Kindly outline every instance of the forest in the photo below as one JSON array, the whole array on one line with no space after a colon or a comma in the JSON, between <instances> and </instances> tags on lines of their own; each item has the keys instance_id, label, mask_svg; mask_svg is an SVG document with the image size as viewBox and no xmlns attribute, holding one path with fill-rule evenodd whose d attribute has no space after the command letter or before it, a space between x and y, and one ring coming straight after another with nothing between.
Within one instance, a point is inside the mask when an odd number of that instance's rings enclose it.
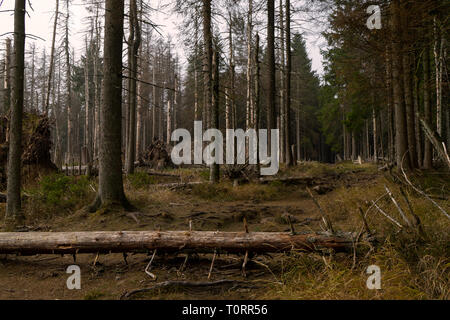
<instances>
[{"instance_id":1,"label":"forest","mask_svg":"<svg viewBox=\"0 0 450 320\"><path fill-rule=\"evenodd\" d=\"M52 18L38 23L53 31L44 40L27 24L37 16L33 0L0 0L0 15L13 17L14 23L0 33L0 206L3 217L0 221L0 299L76 299L231 299L236 300L369 299L448 300L450 296L450 100L448 58L450 2L443 0L168 0L53 0L44 6ZM312 48L320 43L320 54Z\"/></svg>"}]
</instances>

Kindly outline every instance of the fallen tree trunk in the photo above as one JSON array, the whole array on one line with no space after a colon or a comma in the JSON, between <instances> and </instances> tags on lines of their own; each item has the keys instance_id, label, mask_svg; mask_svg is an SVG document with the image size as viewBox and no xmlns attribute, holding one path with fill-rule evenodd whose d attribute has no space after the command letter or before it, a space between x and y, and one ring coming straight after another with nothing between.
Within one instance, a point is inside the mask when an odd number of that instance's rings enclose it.
<instances>
[{"instance_id":1,"label":"fallen tree trunk","mask_svg":"<svg viewBox=\"0 0 450 320\"><path fill-rule=\"evenodd\" d=\"M292 250L318 251L322 249L333 249L337 251L347 251L353 247L352 239L341 236L331 236L324 234L302 234L255 232L249 233L239 232L165 231L126 231L122 232L60 232L0 233L0 254L18 254L22 255L45 254L109 253L119 253L146 252L154 250L165 252L187 252L210 253L214 252L235 253L243 253L247 252L264 253L286 252Z\"/></svg>"}]
</instances>

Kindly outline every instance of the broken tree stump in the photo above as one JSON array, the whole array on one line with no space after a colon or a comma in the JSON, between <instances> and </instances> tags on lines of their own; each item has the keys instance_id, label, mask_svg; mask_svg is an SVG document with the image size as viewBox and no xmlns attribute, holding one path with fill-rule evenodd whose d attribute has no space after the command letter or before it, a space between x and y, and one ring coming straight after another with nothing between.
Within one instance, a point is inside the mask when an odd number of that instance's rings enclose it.
<instances>
[{"instance_id":1,"label":"broken tree stump","mask_svg":"<svg viewBox=\"0 0 450 320\"><path fill-rule=\"evenodd\" d=\"M323 233L296 234L284 233L253 232L249 233L239 232L187 231L124 231L122 232L60 232L0 233L0 254L18 254L22 255L49 254L105 253L144 252L155 250L162 252L186 252L209 253L219 252L230 253L244 253L248 251L255 253L266 253L287 252L293 250L318 251L325 249L333 249L337 251L346 251L353 248L353 242L350 236L333 236Z\"/></svg>"}]
</instances>

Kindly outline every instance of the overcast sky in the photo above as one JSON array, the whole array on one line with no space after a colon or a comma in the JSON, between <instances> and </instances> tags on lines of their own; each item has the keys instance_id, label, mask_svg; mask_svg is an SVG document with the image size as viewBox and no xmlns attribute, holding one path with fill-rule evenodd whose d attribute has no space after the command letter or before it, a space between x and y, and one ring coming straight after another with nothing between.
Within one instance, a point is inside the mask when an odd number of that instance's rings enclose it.
<instances>
[{"instance_id":1,"label":"overcast sky","mask_svg":"<svg viewBox=\"0 0 450 320\"><path fill-rule=\"evenodd\" d=\"M44 39L33 40L28 37L27 42L36 41L37 46L50 48L51 43L55 4L55 0L31 0L34 11L28 10L29 16L26 17L26 27L27 33ZM87 29L86 22L87 13L82 4L81 0L73 0L71 7L71 46L75 49L75 53L78 57L84 50L84 33ZM166 37L172 37L172 43L178 43L176 50L183 59L184 54L184 48L180 39L178 26L181 20L181 18L172 13L169 6L164 6L159 13L152 14L151 18L153 22L161 26L160 32ZM308 45L308 52L313 62L313 69L321 75L323 71L322 58L320 54L320 47L324 45L324 40L319 36L320 30L319 26L302 23L301 28L295 23L293 23L293 32L303 32ZM12 12L0 12L0 42L7 37L3 34L13 31L13 17ZM14 5L14 0L3 0L0 11L12 10ZM162 3L170 3L171 1L152 0L151 2L155 7ZM62 34L63 30L59 32Z\"/></svg>"}]
</instances>

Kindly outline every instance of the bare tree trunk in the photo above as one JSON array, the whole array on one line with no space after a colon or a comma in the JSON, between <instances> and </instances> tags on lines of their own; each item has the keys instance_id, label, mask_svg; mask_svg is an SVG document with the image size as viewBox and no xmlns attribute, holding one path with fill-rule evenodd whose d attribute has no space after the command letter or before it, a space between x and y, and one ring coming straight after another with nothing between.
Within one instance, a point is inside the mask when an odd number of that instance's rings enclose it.
<instances>
[{"instance_id":1,"label":"bare tree trunk","mask_svg":"<svg viewBox=\"0 0 450 320\"><path fill-rule=\"evenodd\" d=\"M48 84L46 100L45 107L45 114L48 114L50 99L52 78L54 66L54 61L55 43L56 39L57 27L59 12L59 0L56 0L55 18L54 21L53 30L52 45L51 50L50 61L48 79Z\"/></svg>"},{"instance_id":2,"label":"bare tree trunk","mask_svg":"<svg viewBox=\"0 0 450 320\"><path fill-rule=\"evenodd\" d=\"M4 90L4 107L3 114L7 114L11 107L11 39L7 38L6 41L5 63Z\"/></svg>"},{"instance_id":3,"label":"bare tree trunk","mask_svg":"<svg viewBox=\"0 0 450 320\"><path fill-rule=\"evenodd\" d=\"M229 38L229 49L230 53L229 60L229 79L230 87L225 89L226 109L225 115L226 125L226 129L234 129L234 85L234 76L235 78L234 71L234 58L233 37L232 30L233 24L233 20L232 15L230 10L229 12L229 30L228 34Z\"/></svg>"},{"instance_id":4,"label":"bare tree trunk","mask_svg":"<svg viewBox=\"0 0 450 320\"><path fill-rule=\"evenodd\" d=\"M276 93L275 64L275 32L274 34L275 26L275 9L274 0L268 0L267 3L268 25L267 34L267 50L268 72L268 78L269 86L268 84L267 117L267 129L271 130L276 128L276 110L275 103ZM272 142L271 139L271 134L268 134L268 141L270 146ZM268 153L270 153L271 148L268 148Z\"/></svg>"},{"instance_id":5,"label":"bare tree trunk","mask_svg":"<svg viewBox=\"0 0 450 320\"><path fill-rule=\"evenodd\" d=\"M157 128L157 107L158 101L156 97L157 97L157 90L156 86L153 86L152 93L152 140L155 140L158 135ZM153 84L156 84L156 49L153 55L152 76L152 80Z\"/></svg>"},{"instance_id":6,"label":"bare tree trunk","mask_svg":"<svg viewBox=\"0 0 450 320\"><path fill-rule=\"evenodd\" d=\"M255 83L254 87L255 91L255 98L254 102L255 112L255 116L254 127L257 133L259 133L260 125L260 64L259 60L260 42L259 34L256 32L256 40L254 54L255 74L254 79ZM259 174L260 170L259 145L258 142L257 147L256 157L257 163L257 171Z\"/></svg>"},{"instance_id":7,"label":"bare tree trunk","mask_svg":"<svg viewBox=\"0 0 450 320\"><path fill-rule=\"evenodd\" d=\"M213 50L212 45L211 4L211 0L202 0L203 6L203 25L204 47L204 83L205 101L204 112L206 112L207 128L212 128L211 120L212 98L212 75L213 71L212 64L212 60Z\"/></svg>"},{"instance_id":8,"label":"bare tree trunk","mask_svg":"<svg viewBox=\"0 0 450 320\"><path fill-rule=\"evenodd\" d=\"M130 35L128 40L129 48L128 47L129 71L130 76L128 80L128 112L129 116L128 121L128 130L127 134L128 140L126 145L127 147L127 153L125 171L126 169L127 174L133 174L134 170L136 155L136 120L137 98L137 81L138 55L141 42L141 35L140 24L138 20L137 0L130 0Z\"/></svg>"},{"instance_id":9,"label":"bare tree trunk","mask_svg":"<svg viewBox=\"0 0 450 320\"><path fill-rule=\"evenodd\" d=\"M72 102L71 65L70 61L69 40L69 21L70 17L69 4L69 0L66 0L66 12L67 16L66 17L65 34L64 47L66 59L66 87L67 93L66 97L67 115L67 149L68 157L72 159L74 149L73 144L73 125Z\"/></svg>"},{"instance_id":10,"label":"bare tree trunk","mask_svg":"<svg viewBox=\"0 0 450 320\"><path fill-rule=\"evenodd\" d=\"M22 222L24 218L21 206L21 166L22 144L22 120L24 96L24 70L25 66L24 62L25 54L25 0L15 0L14 19L14 81L12 97L12 102L10 126L10 133L7 172L7 191L6 224L16 225Z\"/></svg>"},{"instance_id":11,"label":"bare tree trunk","mask_svg":"<svg viewBox=\"0 0 450 320\"><path fill-rule=\"evenodd\" d=\"M219 96L219 54L216 47L213 54L213 62L212 66L213 70L212 80L213 86L212 106L211 115L211 127L214 128L219 129L219 101L220 103ZM210 181L213 183L219 183L220 179L220 168L218 163L211 164L210 173ZM218 152L217 150L214 152Z\"/></svg>"},{"instance_id":12,"label":"bare tree trunk","mask_svg":"<svg viewBox=\"0 0 450 320\"><path fill-rule=\"evenodd\" d=\"M415 120L414 109L413 94L411 74L410 56L408 52L403 54L403 70L404 88L406 111L407 126L407 130L408 148L409 146L408 154L410 159L411 167L416 169L418 166L417 153L416 149L415 130Z\"/></svg>"},{"instance_id":13,"label":"bare tree trunk","mask_svg":"<svg viewBox=\"0 0 450 320\"><path fill-rule=\"evenodd\" d=\"M85 40L86 44L86 48L85 67L84 71L85 93L85 139L84 144L86 148L90 151L90 147L92 139L91 134L91 126L90 121L91 117L90 102L90 92L89 69L89 65L90 59L89 46L87 36Z\"/></svg>"},{"instance_id":14,"label":"bare tree trunk","mask_svg":"<svg viewBox=\"0 0 450 320\"><path fill-rule=\"evenodd\" d=\"M283 0L279 0L279 27L280 47L279 51L280 61L280 84L279 93L280 97L279 104L278 127L280 130L279 148L280 152L280 162L285 164L286 160L286 153L285 155L286 148L285 144L286 142L285 135L286 131L285 126L286 123L285 118L286 110L285 93L285 80L286 82L285 73L286 62L285 55L285 36L284 19Z\"/></svg>"},{"instance_id":15,"label":"bare tree trunk","mask_svg":"<svg viewBox=\"0 0 450 320\"><path fill-rule=\"evenodd\" d=\"M166 143L168 147L171 143L172 125L172 103L170 99L168 99L167 104L167 129Z\"/></svg>"},{"instance_id":16,"label":"bare tree trunk","mask_svg":"<svg viewBox=\"0 0 450 320\"><path fill-rule=\"evenodd\" d=\"M406 114L403 87L402 89L402 43L401 37L402 33L402 29L399 0L394 0L392 3L393 33L394 31L393 50L393 84L394 98L396 133L396 160L398 168L400 169L403 159L404 158L405 162L403 165L405 169L410 169L410 161L408 156L404 157L406 154L408 150L408 142L407 131Z\"/></svg>"},{"instance_id":17,"label":"bare tree trunk","mask_svg":"<svg viewBox=\"0 0 450 320\"><path fill-rule=\"evenodd\" d=\"M395 149L394 144L395 137L393 125L393 96L392 73L392 51L390 47L392 46L388 45L386 51L386 87L387 109L388 133L388 155L389 161L394 162L395 156Z\"/></svg>"},{"instance_id":18,"label":"bare tree trunk","mask_svg":"<svg viewBox=\"0 0 450 320\"><path fill-rule=\"evenodd\" d=\"M246 129L252 128L252 115L253 103L252 80L252 43L253 23L252 19L253 15L253 0L248 0L248 9L247 18L248 16L247 25L247 68L246 73L247 87L246 110Z\"/></svg>"},{"instance_id":19,"label":"bare tree trunk","mask_svg":"<svg viewBox=\"0 0 450 320\"><path fill-rule=\"evenodd\" d=\"M285 86L286 94L285 117L285 144L286 150L285 154L286 158L286 165L289 167L294 164L292 160L293 156L291 152L291 132L290 128L291 118L291 78L292 64L291 41L291 15L290 0L286 0L286 63Z\"/></svg>"},{"instance_id":20,"label":"bare tree trunk","mask_svg":"<svg viewBox=\"0 0 450 320\"><path fill-rule=\"evenodd\" d=\"M424 98L424 114L426 123L431 123L432 118L431 101L431 88L430 65L430 48L426 45L424 50L423 61L424 83L424 90L423 94ZM433 153L432 146L431 142L427 139L425 139L424 148L424 156L423 167L426 169L431 169L433 164L432 161Z\"/></svg>"},{"instance_id":21,"label":"bare tree trunk","mask_svg":"<svg viewBox=\"0 0 450 320\"><path fill-rule=\"evenodd\" d=\"M420 114L419 105L419 80L417 76L415 76L414 79L414 113L415 115L414 122L416 141L416 149L418 164L419 168L423 167L423 155L421 139L422 135L421 134L419 118Z\"/></svg>"},{"instance_id":22,"label":"bare tree trunk","mask_svg":"<svg viewBox=\"0 0 450 320\"><path fill-rule=\"evenodd\" d=\"M31 47L32 52L31 78L30 106L30 110L31 112L35 112L36 111L35 106L35 88L36 84L35 71L35 61L36 47L34 42Z\"/></svg>"},{"instance_id":23,"label":"bare tree trunk","mask_svg":"<svg viewBox=\"0 0 450 320\"><path fill-rule=\"evenodd\" d=\"M435 62L436 90L436 121L437 133L442 137L442 85L443 63L443 55L444 37L441 33L440 27L438 24L438 18L434 16L434 58Z\"/></svg>"},{"instance_id":24,"label":"bare tree trunk","mask_svg":"<svg viewBox=\"0 0 450 320\"><path fill-rule=\"evenodd\" d=\"M104 73L103 87L102 91L103 95L101 112L102 116L101 127L101 138L99 166L99 191L96 199L90 210L95 211L102 206L106 206L117 203L129 208L129 204L125 196L123 187L122 166L121 152L122 128L122 60L124 16L124 0L105 0L105 23L104 58L103 75Z\"/></svg>"},{"instance_id":25,"label":"bare tree trunk","mask_svg":"<svg viewBox=\"0 0 450 320\"><path fill-rule=\"evenodd\" d=\"M194 120L197 121L201 121L202 118L201 115L199 103L199 94L198 73L198 65L197 67L198 59L199 40L198 38L199 28L198 17L196 13L194 24L195 22L194 28L195 28L194 32L195 32L194 64Z\"/></svg>"}]
</instances>

